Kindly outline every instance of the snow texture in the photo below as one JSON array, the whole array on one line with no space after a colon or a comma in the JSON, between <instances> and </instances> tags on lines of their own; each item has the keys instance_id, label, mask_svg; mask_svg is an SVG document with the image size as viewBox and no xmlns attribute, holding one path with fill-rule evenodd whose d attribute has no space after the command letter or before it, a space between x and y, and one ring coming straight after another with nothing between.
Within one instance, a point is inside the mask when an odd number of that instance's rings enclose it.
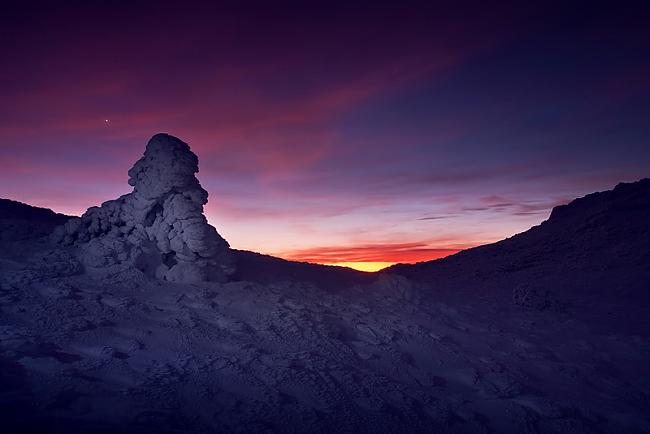
<instances>
[{"instance_id":1,"label":"snow texture","mask_svg":"<svg viewBox=\"0 0 650 434\"><path fill-rule=\"evenodd\" d=\"M156 135L131 173L134 192L69 221L53 242L44 230L29 238L20 226L51 228L66 218L14 203L9 213L0 209L0 431L10 433L431 433L650 433L650 301L650 180L646 180L587 197L554 211L548 222L515 237L431 263L395 267L383 273L362 273L347 269L294 263L249 252L229 251L236 270L228 282L205 281L192 272L192 284L167 265L154 273L138 257L171 254L187 266L221 264L226 245L205 223L200 212L206 197L195 178L196 159L181 141Z\"/></svg>"},{"instance_id":2,"label":"snow texture","mask_svg":"<svg viewBox=\"0 0 650 434\"><path fill-rule=\"evenodd\" d=\"M233 270L228 244L207 221L203 213L203 205L207 203L208 193L201 186L194 174L198 172L198 159L185 142L166 134L157 134L148 142L144 155L129 171L129 184L134 187L133 192L87 210L81 218L68 221L64 226L56 230L53 236L55 242L76 246L85 265L94 269L112 272L136 267L149 275L171 282L224 281Z\"/></svg>"}]
</instances>

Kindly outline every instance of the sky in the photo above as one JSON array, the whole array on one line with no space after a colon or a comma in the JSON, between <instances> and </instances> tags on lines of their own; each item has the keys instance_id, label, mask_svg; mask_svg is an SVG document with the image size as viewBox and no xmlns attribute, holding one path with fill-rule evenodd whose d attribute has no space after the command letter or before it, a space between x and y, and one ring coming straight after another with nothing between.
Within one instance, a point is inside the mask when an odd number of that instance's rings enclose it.
<instances>
[{"instance_id":1,"label":"sky","mask_svg":"<svg viewBox=\"0 0 650 434\"><path fill-rule=\"evenodd\" d=\"M3 2L0 31L0 196L74 215L129 191L127 172L153 134L163 131L183 139L200 158L199 180L211 196L205 210L209 220L234 248L256 251L295 260L346 265L370 271L393 263L425 261L511 236L545 220L553 207L580 196L650 175L650 7L641 2L542 2L455 3L455 7L439 2L149 2L139 1Z\"/></svg>"}]
</instances>

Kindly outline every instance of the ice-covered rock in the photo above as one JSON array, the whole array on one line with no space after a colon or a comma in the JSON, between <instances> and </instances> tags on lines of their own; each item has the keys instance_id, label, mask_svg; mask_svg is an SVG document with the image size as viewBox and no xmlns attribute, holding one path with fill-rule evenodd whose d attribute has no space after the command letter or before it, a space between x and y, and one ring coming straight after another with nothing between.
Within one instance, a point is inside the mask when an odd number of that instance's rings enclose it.
<instances>
[{"instance_id":1,"label":"ice-covered rock","mask_svg":"<svg viewBox=\"0 0 650 434\"><path fill-rule=\"evenodd\" d=\"M89 209L79 218L73 219L57 229L53 235L55 242L78 247L85 265L94 268L119 269L136 267L146 273L164 280L179 282L187 282L213 280L223 281L232 271L232 261L228 244L207 221L203 213L203 205L207 203L208 193L201 186L195 175L198 171L198 159L187 144L175 137L165 134L155 134L148 143L143 156L129 171L129 184L134 187L133 192Z\"/></svg>"}]
</instances>

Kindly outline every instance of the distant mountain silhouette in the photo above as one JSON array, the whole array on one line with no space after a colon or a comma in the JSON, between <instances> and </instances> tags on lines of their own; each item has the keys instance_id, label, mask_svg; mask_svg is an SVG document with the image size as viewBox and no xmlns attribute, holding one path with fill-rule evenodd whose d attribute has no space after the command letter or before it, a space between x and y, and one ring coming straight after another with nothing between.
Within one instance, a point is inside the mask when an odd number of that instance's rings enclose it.
<instances>
[{"instance_id":1,"label":"distant mountain silhouette","mask_svg":"<svg viewBox=\"0 0 650 434\"><path fill-rule=\"evenodd\" d=\"M344 289L352 285L368 283L376 279L374 273L361 272L350 268L292 261L248 251L233 250L237 270L232 278L239 280L246 280L261 283L275 282L279 280L302 281L321 287Z\"/></svg>"},{"instance_id":2,"label":"distant mountain silhouette","mask_svg":"<svg viewBox=\"0 0 650 434\"><path fill-rule=\"evenodd\" d=\"M0 240L18 240L36 238L46 235L52 232L54 228L65 223L72 217L56 213L49 209L36 207L19 202L7 199L0 199Z\"/></svg>"}]
</instances>

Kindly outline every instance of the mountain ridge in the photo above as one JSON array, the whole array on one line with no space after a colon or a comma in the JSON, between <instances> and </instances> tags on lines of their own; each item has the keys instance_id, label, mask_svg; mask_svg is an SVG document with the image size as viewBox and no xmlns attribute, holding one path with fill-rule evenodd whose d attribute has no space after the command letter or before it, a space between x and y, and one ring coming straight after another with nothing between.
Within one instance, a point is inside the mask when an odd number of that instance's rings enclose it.
<instances>
[{"instance_id":1,"label":"mountain ridge","mask_svg":"<svg viewBox=\"0 0 650 434\"><path fill-rule=\"evenodd\" d=\"M524 231L495 242L481 245L463 250L447 257L409 264L402 263L393 265L381 271L388 272L409 267L417 267L426 264L440 263L453 260L458 256L466 255L470 252L493 246L538 230L540 228L577 217L583 221L597 216L592 208L589 216L576 216L577 211L584 212L594 205L601 207L609 202L613 202L615 208L628 211L636 209L634 204L625 203L629 198L637 199L636 205L641 205L641 211L647 212L650 207L650 178L643 178L637 181L618 183L613 189L590 193L582 197L576 198L566 204L553 207L548 218ZM608 209L600 209L601 212Z\"/></svg>"}]
</instances>

